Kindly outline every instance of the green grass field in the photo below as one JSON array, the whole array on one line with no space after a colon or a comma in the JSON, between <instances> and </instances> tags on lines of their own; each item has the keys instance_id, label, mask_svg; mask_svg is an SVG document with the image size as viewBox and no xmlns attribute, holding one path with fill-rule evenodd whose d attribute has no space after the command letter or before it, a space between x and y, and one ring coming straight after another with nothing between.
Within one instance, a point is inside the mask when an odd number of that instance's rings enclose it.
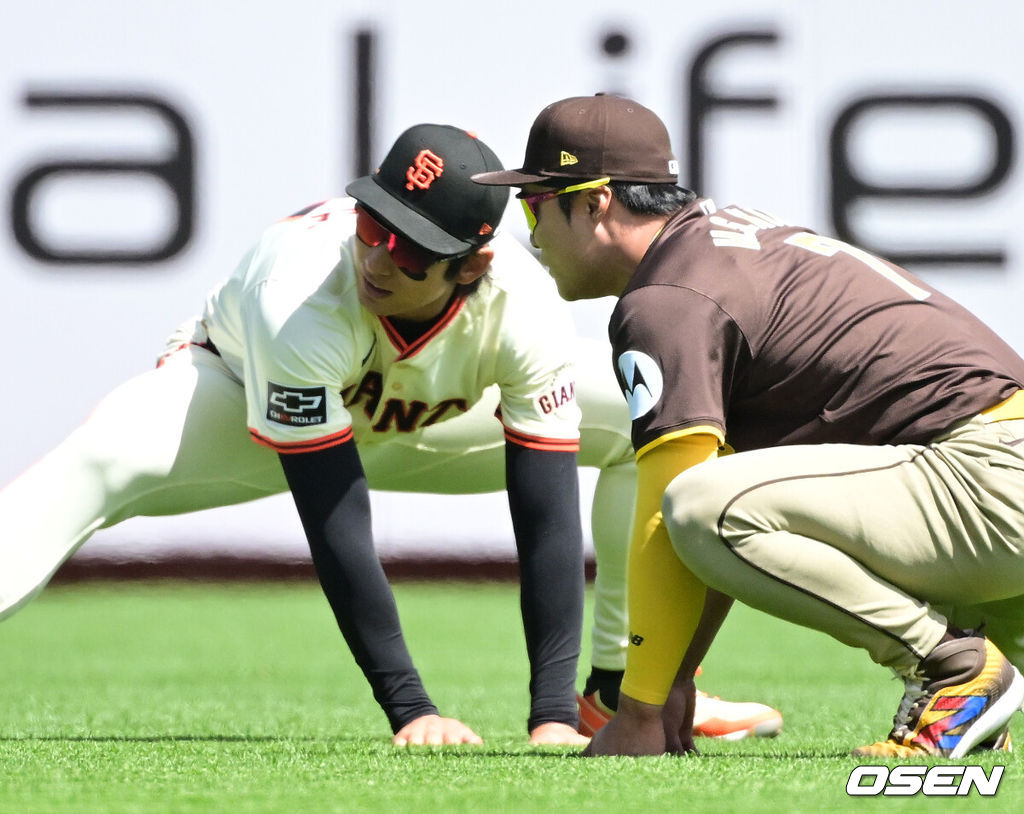
<instances>
[{"instance_id":1,"label":"green grass field","mask_svg":"<svg viewBox=\"0 0 1024 814\"><path fill-rule=\"evenodd\" d=\"M1007 765L995 798L848 798L844 788L855 763L848 749L886 734L902 688L865 657L826 638L739 607L732 613L705 664L702 688L732 699L760 699L783 710L787 724L778 739L732 743L702 740L703 757L579 760L569 748L531 748L525 744L527 670L514 585L398 584L396 593L411 648L429 689L444 713L462 718L486 739L483 747L443 747L402 750L390 746L387 724L345 647L315 584L217 585L168 582L52 587L0 628L0 812L353 812L665 812L984 811L1019 811L1024 784L1020 755L978 760L983 766ZM1024 742L1019 715L1014 733Z\"/></svg>"}]
</instances>

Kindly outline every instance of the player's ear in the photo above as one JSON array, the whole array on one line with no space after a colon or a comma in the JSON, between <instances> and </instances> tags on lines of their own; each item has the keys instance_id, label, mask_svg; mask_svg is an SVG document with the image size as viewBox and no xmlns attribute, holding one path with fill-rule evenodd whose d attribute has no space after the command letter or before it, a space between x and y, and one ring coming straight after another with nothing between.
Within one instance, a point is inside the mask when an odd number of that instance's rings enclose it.
<instances>
[{"instance_id":1,"label":"player's ear","mask_svg":"<svg viewBox=\"0 0 1024 814\"><path fill-rule=\"evenodd\" d=\"M608 210L613 199L613 194L611 188L607 185L594 189L586 191L586 210L588 215L595 220L599 220Z\"/></svg>"},{"instance_id":2,"label":"player's ear","mask_svg":"<svg viewBox=\"0 0 1024 814\"><path fill-rule=\"evenodd\" d=\"M483 245L466 258L456 275L456 282L463 285L469 284L475 281L486 272L493 260L495 250L489 245Z\"/></svg>"}]
</instances>

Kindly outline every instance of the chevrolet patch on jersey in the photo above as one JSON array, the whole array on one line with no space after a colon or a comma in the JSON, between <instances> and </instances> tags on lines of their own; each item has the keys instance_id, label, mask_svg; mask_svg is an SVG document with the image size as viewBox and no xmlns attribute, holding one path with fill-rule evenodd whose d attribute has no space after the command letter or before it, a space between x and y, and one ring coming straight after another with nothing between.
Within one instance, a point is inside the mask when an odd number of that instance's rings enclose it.
<instances>
[{"instance_id":1,"label":"chevrolet patch on jersey","mask_svg":"<svg viewBox=\"0 0 1024 814\"><path fill-rule=\"evenodd\" d=\"M267 420L287 426L308 426L324 424L327 418L326 409L326 391L324 387L291 387L268 382Z\"/></svg>"}]
</instances>

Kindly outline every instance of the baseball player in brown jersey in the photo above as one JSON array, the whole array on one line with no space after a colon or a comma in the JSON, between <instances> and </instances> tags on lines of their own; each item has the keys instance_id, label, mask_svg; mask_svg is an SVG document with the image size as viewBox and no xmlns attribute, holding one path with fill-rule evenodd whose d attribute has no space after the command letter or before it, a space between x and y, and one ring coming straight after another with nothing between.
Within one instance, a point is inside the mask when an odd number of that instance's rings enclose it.
<instances>
[{"instance_id":1,"label":"baseball player in brown jersey","mask_svg":"<svg viewBox=\"0 0 1024 814\"><path fill-rule=\"evenodd\" d=\"M561 100L542 110L531 130L523 169L478 175L479 183L518 186L543 261L566 298L618 296L609 327L616 372L631 412L639 475L636 523L629 564L630 647L618 713L591 741L587 754L656 754L692 748L685 712L695 669L734 599L864 649L904 680L905 691L888 738L854 752L865 756L964 755L976 748L1007 748L1009 719L1024 697L1024 502L1024 361L973 315L906 271L854 247L743 206L721 207L680 187L666 128L654 113L628 98L602 95Z\"/></svg>"},{"instance_id":2,"label":"baseball player in brown jersey","mask_svg":"<svg viewBox=\"0 0 1024 814\"><path fill-rule=\"evenodd\" d=\"M70 437L0 493L0 617L22 606L94 531L133 516L173 514L246 501L291 489L307 534L316 569L339 626L391 724L396 743L478 742L478 734L460 721L438 716L406 649L389 587L374 553L366 489L458 494L508 490L521 566L522 610L531 674L530 738L535 743L578 743L575 683L582 618L582 557L577 498L577 464L600 468L593 526L600 576L595 594L594 664L615 676L625 665L624 555L636 480L624 407L606 363L604 343L576 346L569 312L539 264L513 239L497 232L508 194L472 184L469 173L501 167L482 141L456 128L422 124L401 135L376 174L352 182L348 197L324 201L270 227L229 278L211 292L200 317L189 320L170 337L159 366L112 391ZM704 734L744 735L768 721L777 728L782 719L769 706L704 700Z\"/></svg>"}]
</instances>

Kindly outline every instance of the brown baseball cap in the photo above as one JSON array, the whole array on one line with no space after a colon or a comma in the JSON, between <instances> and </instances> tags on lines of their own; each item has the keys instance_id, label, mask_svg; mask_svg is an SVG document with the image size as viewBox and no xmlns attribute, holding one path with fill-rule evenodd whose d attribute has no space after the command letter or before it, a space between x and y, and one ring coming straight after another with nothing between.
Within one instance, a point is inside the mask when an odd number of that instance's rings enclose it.
<instances>
[{"instance_id":1,"label":"brown baseball cap","mask_svg":"<svg viewBox=\"0 0 1024 814\"><path fill-rule=\"evenodd\" d=\"M535 119L529 135L523 168L476 174L471 180L484 185L518 186L564 178L602 178L643 183L676 183L678 179L678 163L672 152L667 128L655 113L634 100L610 94L599 94L592 96L568 98L548 105Z\"/></svg>"}]
</instances>

